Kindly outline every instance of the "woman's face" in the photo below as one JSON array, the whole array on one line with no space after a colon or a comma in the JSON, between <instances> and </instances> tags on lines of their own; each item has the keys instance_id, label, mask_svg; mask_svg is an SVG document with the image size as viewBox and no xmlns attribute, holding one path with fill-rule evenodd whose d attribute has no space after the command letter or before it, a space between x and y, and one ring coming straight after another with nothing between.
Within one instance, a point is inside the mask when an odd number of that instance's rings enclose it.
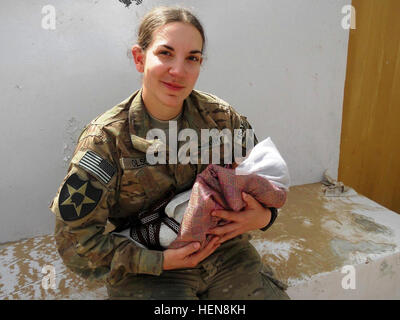
<instances>
[{"instance_id":1,"label":"woman's face","mask_svg":"<svg viewBox=\"0 0 400 320\"><path fill-rule=\"evenodd\" d=\"M143 99L157 108L173 108L178 110L182 107L184 99L186 99L193 89L198 78L202 59L202 51L203 41L200 33L193 25L180 22L175 22L164 25L153 32L152 42L144 53L139 48L140 53L135 56L134 48L132 49L138 71L143 73Z\"/></svg>"}]
</instances>

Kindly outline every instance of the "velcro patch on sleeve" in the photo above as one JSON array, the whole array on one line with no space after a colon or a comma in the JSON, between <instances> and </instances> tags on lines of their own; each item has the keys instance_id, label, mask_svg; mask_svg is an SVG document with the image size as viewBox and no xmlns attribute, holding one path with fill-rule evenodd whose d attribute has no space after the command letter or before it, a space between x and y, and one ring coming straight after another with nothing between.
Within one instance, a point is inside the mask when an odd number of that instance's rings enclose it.
<instances>
[{"instance_id":1,"label":"velcro patch on sleeve","mask_svg":"<svg viewBox=\"0 0 400 320\"><path fill-rule=\"evenodd\" d=\"M88 150L78 163L79 166L96 177L103 183L107 185L110 182L116 171L116 168L108 161L104 159L99 155L93 151Z\"/></svg>"},{"instance_id":2,"label":"velcro patch on sleeve","mask_svg":"<svg viewBox=\"0 0 400 320\"><path fill-rule=\"evenodd\" d=\"M97 207L102 195L102 190L96 188L88 181L81 180L77 174L72 174L65 182L60 192L59 199L59 210L62 218L66 221L73 221L81 219L89 214Z\"/></svg>"}]
</instances>

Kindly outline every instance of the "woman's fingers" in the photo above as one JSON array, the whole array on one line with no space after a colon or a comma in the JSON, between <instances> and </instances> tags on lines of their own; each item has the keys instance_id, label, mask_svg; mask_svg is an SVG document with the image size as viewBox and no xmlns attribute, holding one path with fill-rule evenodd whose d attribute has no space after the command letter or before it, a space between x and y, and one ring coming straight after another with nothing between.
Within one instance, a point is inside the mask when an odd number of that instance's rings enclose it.
<instances>
[{"instance_id":1,"label":"woman's fingers","mask_svg":"<svg viewBox=\"0 0 400 320\"><path fill-rule=\"evenodd\" d=\"M242 233L237 230L234 231L223 235L219 241L220 245L221 244L226 241L231 239L241 234Z\"/></svg>"},{"instance_id":2,"label":"woman's fingers","mask_svg":"<svg viewBox=\"0 0 400 320\"><path fill-rule=\"evenodd\" d=\"M190 256L191 261L194 265L194 266L198 264L199 262L203 260L210 255L219 247L220 243L219 244L220 237L216 236L217 237L213 237L209 243L201 250L200 251L195 253Z\"/></svg>"},{"instance_id":3,"label":"woman's fingers","mask_svg":"<svg viewBox=\"0 0 400 320\"><path fill-rule=\"evenodd\" d=\"M181 248L177 249L178 250L179 250L178 254L183 258L188 256L192 254L197 251L200 247L200 243L198 242L193 242Z\"/></svg>"},{"instance_id":4,"label":"woman's fingers","mask_svg":"<svg viewBox=\"0 0 400 320\"><path fill-rule=\"evenodd\" d=\"M242 192L242 197L244 201L246 204L246 209L253 209L257 208L261 206L257 200L252 196L251 195L244 192Z\"/></svg>"},{"instance_id":5,"label":"woman's fingers","mask_svg":"<svg viewBox=\"0 0 400 320\"><path fill-rule=\"evenodd\" d=\"M168 249L163 252L164 256L163 269L166 270L186 268L192 268L196 266L199 262L203 260L214 252L221 244L217 241L221 238L215 235L211 240L203 249L199 250L200 246L200 242L194 242L187 245L183 247L176 249Z\"/></svg>"},{"instance_id":6,"label":"woman's fingers","mask_svg":"<svg viewBox=\"0 0 400 320\"><path fill-rule=\"evenodd\" d=\"M182 268L191 267L189 257L200 248L200 242L195 242L187 245L183 247L176 249L168 249L163 252L164 261L163 262L163 270L179 269Z\"/></svg>"},{"instance_id":7,"label":"woman's fingers","mask_svg":"<svg viewBox=\"0 0 400 320\"><path fill-rule=\"evenodd\" d=\"M228 221L239 221L241 217L240 218L240 214L241 212L230 211L224 210L216 210L211 213L212 217L213 216L221 218Z\"/></svg>"},{"instance_id":8,"label":"woman's fingers","mask_svg":"<svg viewBox=\"0 0 400 320\"><path fill-rule=\"evenodd\" d=\"M227 224L222 226L216 227L213 228L208 231L209 234L219 235L219 236L223 235L227 233L230 233L238 229L241 226L237 223L229 223Z\"/></svg>"}]
</instances>

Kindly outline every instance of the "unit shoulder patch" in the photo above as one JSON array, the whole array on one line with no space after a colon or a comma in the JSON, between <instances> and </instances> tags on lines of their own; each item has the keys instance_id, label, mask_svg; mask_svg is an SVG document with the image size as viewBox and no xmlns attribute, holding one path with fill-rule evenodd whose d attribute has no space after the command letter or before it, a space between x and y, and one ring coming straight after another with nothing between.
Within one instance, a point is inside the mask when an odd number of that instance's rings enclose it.
<instances>
[{"instance_id":1,"label":"unit shoulder patch","mask_svg":"<svg viewBox=\"0 0 400 320\"><path fill-rule=\"evenodd\" d=\"M103 191L94 187L90 181L81 180L75 172L66 180L60 192L58 203L60 214L64 221L73 221L78 220L86 216L94 210L100 201Z\"/></svg>"}]
</instances>

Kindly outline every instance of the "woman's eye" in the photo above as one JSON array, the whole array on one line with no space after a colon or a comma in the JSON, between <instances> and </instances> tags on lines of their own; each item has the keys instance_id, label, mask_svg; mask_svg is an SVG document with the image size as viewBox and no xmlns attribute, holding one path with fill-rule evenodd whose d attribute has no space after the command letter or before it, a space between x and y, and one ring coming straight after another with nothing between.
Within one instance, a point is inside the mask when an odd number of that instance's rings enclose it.
<instances>
[{"instance_id":1,"label":"woman's eye","mask_svg":"<svg viewBox=\"0 0 400 320\"><path fill-rule=\"evenodd\" d=\"M199 61L199 58L196 56L190 56L188 59L195 62Z\"/></svg>"},{"instance_id":2,"label":"woman's eye","mask_svg":"<svg viewBox=\"0 0 400 320\"><path fill-rule=\"evenodd\" d=\"M162 51L160 52L159 53L159 54L164 55L170 56L172 54L168 51Z\"/></svg>"}]
</instances>

